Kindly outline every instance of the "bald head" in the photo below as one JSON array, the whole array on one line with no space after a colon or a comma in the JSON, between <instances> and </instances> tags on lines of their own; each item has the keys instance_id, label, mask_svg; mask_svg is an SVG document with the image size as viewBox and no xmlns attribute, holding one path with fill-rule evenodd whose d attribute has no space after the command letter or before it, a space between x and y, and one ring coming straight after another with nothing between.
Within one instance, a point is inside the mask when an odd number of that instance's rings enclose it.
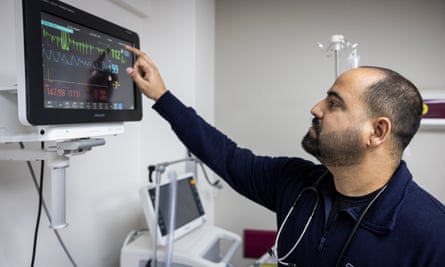
<instances>
[{"instance_id":1,"label":"bald head","mask_svg":"<svg viewBox=\"0 0 445 267\"><path fill-rule=\"evenodd\" d=\"M336 81L336 84L342 84L354 87L354 89L362 92L368 88L372 85L383 79L388 76L383 72L377 68L363 67L355 68L347 71L340 75Z\"/></svg>"}]
</instances>

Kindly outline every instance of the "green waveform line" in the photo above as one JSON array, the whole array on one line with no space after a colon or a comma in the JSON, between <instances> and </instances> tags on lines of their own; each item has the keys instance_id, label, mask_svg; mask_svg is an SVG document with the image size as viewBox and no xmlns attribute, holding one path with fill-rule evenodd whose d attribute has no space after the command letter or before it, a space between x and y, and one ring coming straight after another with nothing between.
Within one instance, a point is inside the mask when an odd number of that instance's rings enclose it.
<instances>
[{"instance_id":1,"label":"green waveform line","mask_svg":"<svg viewBox=\"0 0 445 267\"><path fill-rule=\"evenodd\" d=\"M91 55L95 52L99 54L107 53L108 49L95 46L91 44L79 41L72 38L70 33L64 31L60 31L60 35L56 35L49 32L42 26L42 37L49 40L53 44L54 44L59 48L65 51L69 51L74 50L80 53L87 55ZM111 54L111 58L121 62L123 64L127 63L125 58L119 49L115 49L111 48L110 50Z\"/></svg>"}]
</instances>

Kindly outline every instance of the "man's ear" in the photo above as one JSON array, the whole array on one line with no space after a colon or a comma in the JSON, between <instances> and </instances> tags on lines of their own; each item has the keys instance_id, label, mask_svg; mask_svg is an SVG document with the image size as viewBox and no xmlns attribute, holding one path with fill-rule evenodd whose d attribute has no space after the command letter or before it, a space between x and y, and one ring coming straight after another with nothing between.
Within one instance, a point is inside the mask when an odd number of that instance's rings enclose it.
<instances>
[{"instance_id":1,"label":"man's ear","mask_svg":"<svg viewBox=\"0 0 445 267\"><path fill-rule=\"evenodd\" d=\"M385 142L389 137L391 133L392 128L391 121L386 117L378 117L373 119L372 123L373 131L369 138L368 143L369 146L377 146Z\"/></svg>"}]
</instances>

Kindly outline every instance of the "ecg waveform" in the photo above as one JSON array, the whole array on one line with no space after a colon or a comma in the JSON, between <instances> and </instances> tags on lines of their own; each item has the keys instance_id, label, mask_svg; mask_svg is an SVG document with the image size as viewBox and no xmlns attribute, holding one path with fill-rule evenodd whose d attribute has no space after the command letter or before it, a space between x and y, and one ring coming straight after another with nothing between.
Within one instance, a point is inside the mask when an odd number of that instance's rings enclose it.
<instances>
[{"instance_id":1,"label":"ecg waveform","mask_svg":"<svg viewBox=\"0 0 445 267\"><path fill-rule=\"evenodd\" d=\"M46 59L46 63L47 62L62 64L74 67L87 68L85 69L96 70L102 72L106 72L115 74L119 74L119 65L110 63L103 61L93 61L89 59L72 54L68 53L64 53L59 51L55 51L51 49L42 48L42 58Z\"/></svg>"},{"instance_id":2,"label":"ecg waveform","mask_svg":"<svg viewBox=\"0 0 445 267\"><path fill-rule=\"evenodd\" d=\"M71 66L82 67L88 68L89 69L92 67L93 63L92 61L72 54L70 56L69 54L56 51L49 49L42 48L42 54L45 59L49 62L59 63Z\"/></svg>"},{"instance_id":3,"label":"ecg waveform","mask_svg":"<svg viewBox=\"0 0 445 267\"><path fill-rule=\"evenodd\" d=\"M87 55L93 55L93 53L102 54L109 52L111 52L111 58L112 58L124 64L127 62L121 50L119 49L98 47L88 43L78 41L71 36L72 34L65 31L59 31L59 34L53 34L48 31L43 25L42 27L42 38L45 39L62 50L65 51L69 51L73 50L79 53Z\"/></svg>"}]
</instances>

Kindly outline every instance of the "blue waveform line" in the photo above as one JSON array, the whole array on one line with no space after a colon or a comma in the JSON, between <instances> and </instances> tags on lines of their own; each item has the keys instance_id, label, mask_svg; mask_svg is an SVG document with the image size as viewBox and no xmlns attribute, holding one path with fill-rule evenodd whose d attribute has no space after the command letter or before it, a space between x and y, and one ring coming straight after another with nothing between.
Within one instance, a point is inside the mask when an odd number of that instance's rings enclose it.
<instances>
[{"instance_id":1,"label":"blue waveform line","mask_svg":"<svg viewBox=\"0 0 445 267\"><path fill-rule=\"evenodd\" d=\"M46 58L47 61L50 62L63 64L71 66L80 67L86 68L91 70L92 69L103 72L108 72L116 74L120 73L119 72L119 65L110 63L111 62L97 61L93 62L92 60L83 58L78 56L48 49L42 48L42 57Z\"/></svg>"},{"instance_id":2,"label":"blue waveform line","mask_svg":"<svg viewBox=\"0 0 445 267\"><path fill-rule=\"evenodd\" d=\"M52 50L53 49L48 49L42 48L42 55L48 62L59 63L71 66L82 67L90 69L93 65L93 61L74 55Z\"/></svg>"}]
</instances>

